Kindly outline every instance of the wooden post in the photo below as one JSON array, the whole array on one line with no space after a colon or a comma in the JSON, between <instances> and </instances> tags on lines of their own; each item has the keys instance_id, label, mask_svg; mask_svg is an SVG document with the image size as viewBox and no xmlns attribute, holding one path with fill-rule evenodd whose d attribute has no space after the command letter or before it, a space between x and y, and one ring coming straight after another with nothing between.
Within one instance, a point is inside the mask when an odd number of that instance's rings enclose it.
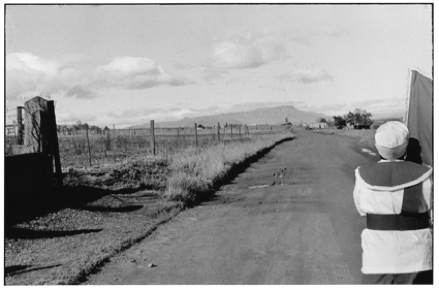
<instances>
[{"instance_id":1,"label":"wooden post","mask_svg":"<svg viewBox=\"0 0 439 290\"><path fill-rule=\"evenodd\" d=\"M178 148L180 147L180 127L178 127L177 130L177 134Z\"/></svg>"},{"instance_id":2,"label":"wooden post","mask_svg":"<svg viewBox=\"0 0 439 290\"><path fill-rule=\"evenodd\" d=\"M91 161L91 155L90 146L89 139L88 128L88 124L85 125L86 129L86 135L88 146L89 161L89 165L90 167L92 166Z\"/></svg>"},{"instance_id":3,"label":"wooden post","mask_svg":"<svg viewBox=\"0 0 439 290\"><path fill-rule=\"evenodd\" d=\"M152 153L155 157L156 154L155 149L155 143L154 126L154 120L151 120L150 123L150 132L151 148Z\"/></svg>"},{"instance_id":4,"label":"wooden post","mask_svg":"<svg viewBox=\"0 0 439 290\"><path fill-rule=\"evenodd\" d=\"M218 141L220 141L220 124L218 121L218 130L217 128Z\"/></svg>"},{"instance_id":5,"label":"wooden post","mask_svg":"<svg viewBox=\"0 0 439 290\"><path fill-rule=\"evenodd\" d=\"M116 133L115 124L113 124L113 128L112 141L112 145L113 159L115 163L116 159L116 149L117 145L115 144L117 144L115 140L116 138L115 139Z\"/></svg>"},{"instance_id":6,"label":"wooden post","mask_svg":"<svg viewBox=\"0 0 439 290\"><path fill-rule=\"evenodd\" d=\"M105 148L106 152L107 150L111 150L111 135L110 130L106 130L106 144Z\"/></svg>"},{"instance_id":7,"label":"wooden post","mask_svg":"<svg viewBox=\"0 0 439 290\"><path fill-rule=\"evenodd\" d=\"M50 131L49 119L47 115L47 100L40 97L36 97L26 102L25 103L25 112L24 141L24 145L29 148L30 152L50 152Z\"/></svg>"},{"instance_id":8,"label":"wooden post","mask_svg":"<svg viewBox=\"0 0 439 290\"><path fill-rule=\"evenodd\" d=\"M241 124L237 125L239 126L239 135L241 138Z\"/></svg>"},{"instance_id":9,"label":"wooden post","mask_svg":"<svg viewBox=\"0 0 439 290\"><path fill-rule=\"evenodd\" d=\"M57 133L56 114L55 115L54 101L48 101L47 108L48 106L48 113L51 119L50 121L52 128L52 134L50 143L52 148L51 149L55 164L55 171L56 185L59 189L63 186L63 182L61 165L59 149L59 145Z\"/></svg>"},{"instance_id":10,"label":"wooden post","mask_svg":"<svg viewBox=\"0 0 439 290\"><path fill-rule=\"evenodd\" d=\"M116 135L116 131L114 123L113 125L113 142L114 140Z\"/></svg>"},{"instance_id":11,"label":"wooden post","mask_svg":"<svg viewBox=\"0 0 439 290\"><path fill-rule=\"evenodd\" d=\"M24 140L23 139L23 121L22 110L25 108L21 106L18 106L17 109L17 116L18 134L18 144L21 145L22 145Z\"/></svg>"},{"instance_id":12,"label":"wooden post","mask_svg":"<svg viewBox=\"0 0 439 290\"><path fill-rule=\"evenodd\" d=\"M230 124L230 134L232 140L233 138L233 126L234 125Z\"/></svg>"},{"instance_id":13,"label":"wooden post","mask_svg":"<svg viewBox=\"0 0 439 290\"><path fill-rule=\"evenodd\" d=\"M196 122L194 127L195 133L195 148L199 147L198 146L198 142L197 129L197 125Z\"/></svg>"}]
</instances>

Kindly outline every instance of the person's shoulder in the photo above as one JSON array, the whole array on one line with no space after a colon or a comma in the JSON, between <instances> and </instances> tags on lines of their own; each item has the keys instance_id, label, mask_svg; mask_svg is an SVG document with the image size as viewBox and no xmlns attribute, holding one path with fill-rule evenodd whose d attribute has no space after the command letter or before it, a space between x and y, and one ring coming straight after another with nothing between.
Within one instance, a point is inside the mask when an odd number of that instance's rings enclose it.
<instances>
[{"instance_id":1,"label":"person's shoulder","mask_svg":"<svg viewBox=\"0 0 439 290\"><path fill-rule=\"evenodd\" d=\"M373 163L362 166L358 169L358 175L367 183L373 186L384 187L398 187L412 185L421 182L430 176L432 172L432 168L427 166L408 161L385 161L383 162Z\"/></svg>"}]
</instances>

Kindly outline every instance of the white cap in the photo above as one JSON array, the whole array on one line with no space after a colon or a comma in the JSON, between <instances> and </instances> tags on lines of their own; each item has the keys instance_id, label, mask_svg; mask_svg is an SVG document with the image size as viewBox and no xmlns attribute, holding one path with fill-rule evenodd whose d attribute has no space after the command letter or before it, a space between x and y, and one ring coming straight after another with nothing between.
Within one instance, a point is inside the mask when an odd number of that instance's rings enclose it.
<instances>
[{"instance_id":1,"label":"white cap","mask_svg":"<svg viewBox=\"0 0 439 290\"><path fill-rule=\"evenodd\" d=\"M408 144L409 132L407 127L403 123L395 121L389 121L378 128L375 135L375 145L379 153L383 158L388 159L396 159L404 155Z\"/></svg>"}]
</instances>

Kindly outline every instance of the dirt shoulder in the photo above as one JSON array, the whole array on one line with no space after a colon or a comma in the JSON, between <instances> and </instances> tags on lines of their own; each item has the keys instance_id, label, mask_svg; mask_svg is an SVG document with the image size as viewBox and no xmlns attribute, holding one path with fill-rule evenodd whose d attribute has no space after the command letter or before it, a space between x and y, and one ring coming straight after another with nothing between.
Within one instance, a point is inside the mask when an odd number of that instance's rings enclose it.
<instances>
[{"instance_id":1,"label":"dirt shoulder","mask_svg":"<svg viewBox=\"0 0 439 290\"><path fill-rule=\"evenodd\" d=\"M97 273L90 276L86 284L101 285L113 284L126 285L165 284L169 285L182 284L358 284L360 280L361 255L360 234L365 222L357 213L351 197L354 184L354 170L357 166L375 161L374 157L363 152L354 142L334 134L322 134L300 131L295 140L280 144L218 191L213 198L192 209L182 212L169 222L159 227L155 233L114 258Z\"/></svg>"},{"instance_id":2,"label":"dirt shoulder","mask_svg":"<svg viewBox=\"0 0 439 290\"><path fill-rule=\"evenodd\" d=\"M182 204L164 199L162 193L168 174L167 164L163 160L152 158L141 158L111 166L95 166L91 168L72 168L66 169L64 181L66 186L63 191L39 200L24 204L18 203L7 208L8 213L5 228L5 285L13 285L80 284L91 273L110 261L114 256L130 247L154 232L157 227L171 219L182 210ZM248 158L253 160L255 156Z\"/></svg>"}]
</instances>

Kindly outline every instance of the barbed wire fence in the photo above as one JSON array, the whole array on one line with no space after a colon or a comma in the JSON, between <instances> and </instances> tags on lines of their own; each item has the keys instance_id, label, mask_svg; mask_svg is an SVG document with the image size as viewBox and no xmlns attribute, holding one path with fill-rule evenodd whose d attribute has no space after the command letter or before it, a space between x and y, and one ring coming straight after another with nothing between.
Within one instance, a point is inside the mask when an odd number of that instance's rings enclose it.
<instances>
[{"instance_id":1,"label":"barbed wire fence","mask_svg":"<svg viewBox=\"0 0 439 290\"><path fill-rule=\"evenodd\" d=\"M101 128L84 124L66 125L58 125L58 131L59 149L62 166L64 168L80 166L87 167L125 161L143 156L147 157L157 155L167 156L189 147L201 148L222 142L238 141L251 135L279 132L284 129L280 126L264 125L258 125L248 126L244 124L218 124L210 127L199 126L185 127L167 128L161 127L128 129L118 128L114 125ZM25 102L31 99L31 97L22 97L18 98L6 98L5 147L6 156L10 153L8 146L18 145L19 135L18 137L17 108L23 107Z\"/></svg>"},{"instance_id":2,"label":"barbed wire fence","mask_svg":"<svg viewBox=\"0 0 439 290\"><path fill-rule=\"evenodd\" d=\"M269 126L250 129L246 125L230 124L226 128L222 127L218 131L218 127L197 128L193 127L163 128L165 127L134 129L119 129L115 128L104 130L98 130L86 129L58 132L58 136L60 151L63 167L70 167L79 164L85 167L117 162L123 162L141 156L145 157L158 156L168 156L190 147L200 149L223 142L227 143L242 140L249 137L250 133L254 134L261 133L274 133L281 130L280 126Z\"/></svg>"}]
</instances>

